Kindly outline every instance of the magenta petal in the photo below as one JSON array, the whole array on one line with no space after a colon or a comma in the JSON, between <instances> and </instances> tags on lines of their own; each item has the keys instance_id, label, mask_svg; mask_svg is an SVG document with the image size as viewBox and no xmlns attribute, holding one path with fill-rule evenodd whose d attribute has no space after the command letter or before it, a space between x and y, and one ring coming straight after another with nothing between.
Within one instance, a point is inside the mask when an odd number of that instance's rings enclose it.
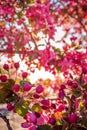
<instances>
[{"instance_id":1,"label":"magenta petal","mask_svg":"<svg viewBox=\"0 0 87 130\"><path fill-rule=\"evenodd\" d=\"M42 116L38 118L37 119L37 124L39 125L43 125L45 122L44 118Z\"/></svg>"},{"instance_id":2,"label":"magenta petal","mask_svg":"<svg viewBox=\"0 0 87 130\"><path fill-rule=\"evenodd\" d=\"M31 126L28 130L36 130L36 127L35 126Z\"/></svg>"},{"instance_id":3,"label":"magenta petal","mask_svg":"<svg viewBox=\"0 0 87 130\"><path fill-rule=\"evenodd\" d=\"M27 128L31 125L29 123L25 122L21 124L21 127L26 128Z\"/></svg>"},{"instance_id":4,"label":"magenta petal","mask_svg":"<svg viewBox=\"0 0 87 130\"><path fill-rule=\"evenodd\" d=\"M37 121L37 118L35 114L34 113L30 113L30 120L34 123L38 122Z\"/></svg>"}]
</instances>

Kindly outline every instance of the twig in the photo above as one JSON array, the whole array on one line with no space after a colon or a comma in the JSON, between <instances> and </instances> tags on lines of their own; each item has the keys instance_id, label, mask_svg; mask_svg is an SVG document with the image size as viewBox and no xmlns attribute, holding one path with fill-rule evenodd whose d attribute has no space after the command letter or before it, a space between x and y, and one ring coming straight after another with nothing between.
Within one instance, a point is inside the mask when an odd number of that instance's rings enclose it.
<instances>
[{"instance_id":1,"label":"twig","mask_svg":"<svg viewBox=\"0 0 87 130\"><path fill-rule=\"evenodd\" d=\"M37 44L32 34L32 32L30 32L28 28L27 28L25 23L23 23L24 26L26 30L30 35L33 42L35 46L36 51L38 48Z\"/></svg>"},{"instance_id":2,"label":"twig","mask_svg":"<svg viewBox=\"0 0 87 130\"><path fill-rule=\"evenodd\" d=\"M0 112L0 118L2 118L6 124L8 129L8 130L12 130L12 127L10 126L9 119L7 119L7 117L2 115Z\"/></svg>"},{"instance_id":3,"label":"twig","mask_svg":"<svg viewBox=\"0 0 87 130\"><path fill-rule=\"evenodd\" d=\"M79 19L79 15L78 18L77 18L70 13L67 9L62 1L58 0L64 8L65 9L67 14L72 18L76 20L82 27L85 32L87 32L85 25L82 23L80 17Z\"/></svg>"},{"instance_id":4,"label":"twig","mask_svg":"<svg viewBox=\"0 0 87 130\"><path fill-rule=\"evenodd\" d=\"M16 53L21 54L23 52L21 51L15 51L17 50L13 51L5 49L2 50L0 50L0 53L8 53L6 54L11 53Z\"/></svg>"}]
</instances>

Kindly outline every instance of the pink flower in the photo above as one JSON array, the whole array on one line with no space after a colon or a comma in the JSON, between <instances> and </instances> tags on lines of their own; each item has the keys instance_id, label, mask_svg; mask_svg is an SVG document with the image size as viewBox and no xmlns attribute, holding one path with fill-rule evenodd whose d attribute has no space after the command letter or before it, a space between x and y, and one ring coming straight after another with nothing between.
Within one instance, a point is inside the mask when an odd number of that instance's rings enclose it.
<instances>
[{"instance_id":1,"label":"pink flower","mask_svg":"<svg viewBox=\"0 0 87 130\"><path fill-rule=\"evenodd\" d=\"M20 125L24 128L27 128L31 126L32 125L27 122L25 122Z\"/></svg>"},{"instance_id":2,"label":"pink flower","mask_svg":"<svg viewBox=\"0 0 87 130\"><path fill-rule=\"evenodd\" d=\"M41 117L37 118L37 124L40 125L44 125L45 124L45 120L44 120L43 116L39 116Z\"/></svg>"},{"instance_id":3,"label":"pink flower","mask_svg":"<svg viewBox=\"0 0 87 130\"><path fill-rule=\"evenodd\" d=\"M42 125L47 124L48 120L49 122L49 118L46 114L46 116L42 114L41 115L38 119L37 117L37 123L39 126Z\"/></svg>"},{"instance_id":4,"label":"pink flower","mask_svg":"<svg viewBox=\"0 0 87 130\"><path fill-rule=\"evenodd\" d=\"M43 66L46 70L50 70L53 71L51 67L50 66L51 62L56 59L57 53L52 51L51 49L50 51L50 47L47 47L46 49L39 51L40 59L39 61L41 66Z\"/></svg>"},{"instance_id":5,"label":"pink flower","mask_svg":"<svg viewBox=\"0 0 87 130\"><path fill-rule=\"evenodd\" d=\"M34 113L30 113L29 115L30 117L30 121L34 123L38 122L37 121L37 118L35 114Z\"/></svg>"},{"instance_id":6,"label":"pink flower","mask_svg":"<svg viewBox=\"0 0 87 130\"><path fill-rule=\"evenodd\" d=\"M18 25L20 25L26 20L23 18L18 21Z\"/></svg>"},{"instance_id":7,"label":"pink flower","mask_svg":"<svg viewBox=\"0 0 87 130\"><path fill-rule=\"evenodd\" d=\"M36 130L36 127L35 126L31 126L31 128L30 126L28 130Z\"/></svg>"},{"instance_id":8,"label":"pink flower","mask_svg":"<svg viewBox=\"0 0 87 130\"><path fill-rule=\"evenodd\" d=\"M77 38L78 37L74 37L74 36L70 38L71 41L75 41Z\"/></svg>"},{"instance_id":9,"label":"pink flower","mask_svg":"<svg viewBox=\"0 0 87 130\"><path fill-rule=\"evenodd\" d=\"M62 103L60 106L59 104L58 111L58 112L62 112L65 108L65 107Z\"/></svg>"},{"instance_id":10,"label":"pink flower","mask_svg":"<svg viewBox=\"0 0 87 130\"><path fill-rule=\"evenodd\" d=\"M27 113L24 118L26 121L30 121L30 113Z\"/></svg>"},{"instance_id":11,"label":"pink flower","mask_svg":"<svg viewBox=\"0 0 87 130\"><path fill-rule=\"evenodd\" d=\"M72 59L69 60L65 57L63 60L62 59L58 65L60 68L61 66L61 69L63 72L72 67L73 65Z\"/></svg>"},{"instance_id":12,"label":"pink flower","mask_svg":"<svg viewBox=\"0 0 87 130\"><path fill-rule=\"evenodd\" d=\"M45 106L49 106L50 104L49 100L45 99L43 99L42 101L41 99L41 104L43 104Z\"/></svg>"},{"instance_id":13,"label":"pink flower","mask_svg":"<svg viewBox=\"0 0 87 130\"><path fill-rule=\"evenodd\" d=\"M11 14L9 15L14 16L15 12L14 11L14 7L8 6L7 6L3 9L5 9L6 14Z\"/></svg>"},{"instance_id":14,"label":"pink flower","mask_svg":"<svg viewBox=\"0 0 87 130\"><path fill-rule=\"evenodd\" d=\"M39 95L35 93L33 96L34 96L34 98L38 99L40 96Z\"/></svg>"},{"instance_id":15,"label":"pink flower","mask_svg":"<svg viewBox=\"0 0 87 130\"><path fill-rule=\"evenodd\" d=\"M85 74L87 73L87 70L84 66L82 69L82 73Z\"/></svg>"},{"instance_id":16,"label":"pink flower","mask_svg":"<svg viewBox=\"0 0 87 130\"><path fill-rule=\"evenodd\" d=\"M30 113L30 112L26 114L24 118L25 119L27 120L25 121L30 121L32 123L36 123L37 122L37 118L35 114L34 113Z\"/></svg>"}]
</instances>

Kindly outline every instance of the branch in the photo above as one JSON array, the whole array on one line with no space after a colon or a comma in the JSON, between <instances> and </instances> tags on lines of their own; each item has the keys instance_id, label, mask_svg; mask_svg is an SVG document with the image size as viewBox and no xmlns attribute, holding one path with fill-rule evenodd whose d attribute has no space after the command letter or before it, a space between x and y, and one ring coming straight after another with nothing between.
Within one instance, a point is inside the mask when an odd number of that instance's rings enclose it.
<instances>
[{"instance_id":1,"label":"branch","mask_svg":"<svg viewBox=\"0 0 87 130\"><path fill-rule=\"evenodd\" d=\"M6 124L8 129L8 130L12 130L12 127L10 126L9 119L7 119L7 117L2 115L0 112L0 118L2 118Z\"/></svg>"},{"instance_id":2,"label":"branch","mask_svg":"<svg viewBox=\"0 0 87 130\"><path fill-rule=\"evenodd\" d=\"M4 50L0 50L0 53L16 53L21 54L23 52L21 51L15 51L17 50L11 51L12 50L2 49Z\"/></svg>"},{"instance_id":3,"label":"branch","mask_svg":"<svg viewBox=\"0 0 87 130\"><path fill-rule=\"evenodd\" d=\"M56 42L60 42L59 43L63 41L65 37L66 38L68 34L67 31L61 39L56 41Z\"/></svg>"},{"instance_id":4,"label":"branch","mask_svg":"<svg viewBox=\"0 0 87 130\"><path fill-rule=\"evenodd\" d=\"M62 1L58 0L64 8L65 9L67 14L72 18L76 20L82 27L85 32L87 32L87 30L84 24L82 23L80 18L79 17L77 18L70 13L67 9Z\"/></svg>"},{"instance_id":5,"label":"branch","mask_svg":"<svg viewBox=\"0 0 87 130\"><path fill-rule=\"evenodd\" d=\"M24 22L23 24L26 30L30 35L33 42L35 46L35 49L38 50L38 47L36 42L32 34L32 31L31 33Z\"/></svg>"}]
</instances>

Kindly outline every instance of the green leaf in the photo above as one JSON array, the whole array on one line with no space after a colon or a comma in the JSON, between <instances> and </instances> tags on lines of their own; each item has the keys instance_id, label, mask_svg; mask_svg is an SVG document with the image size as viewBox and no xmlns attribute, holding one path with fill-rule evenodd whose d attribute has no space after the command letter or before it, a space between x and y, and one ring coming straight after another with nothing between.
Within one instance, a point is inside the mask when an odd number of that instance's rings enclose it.
<instances>
[{"instance_id":1,"label":"green leaf","mask_svg":"<svg viewBox=\"0 0 87 130\"><path fill-rule=\"evenodd\" d=\"M0 85L0 103L4 103L9 102L15 100L16 96L16 94L15 96L12 90L12 86L14 85L15 81L12 79L8 79L8 81L6 82L1 82Z\"/></svg>"},{"instance_id":2,"label":"green leaf","mask_svg":"<svg viewBox=\"0 0 87 130\"><path fill-rule=\"evenodd\" d=\"M75 90L72 91L74 96L77 98L81 96L81 91L75 89Z\"/></svg>"},{"instance_id":3,"label":"green leaf","mask_svg":"<svg viewBox=\"0 0 87 130\"><path fill-rule=\"evenodd\" d=\"M17 96L12 94L13 95L8 96L7 101L8 102L12 102L16 100L17 98Z\"/></svg>"},{"instance_id":4,"label":"green leaf","mask_svg":"<svg viewBox=\"0 0 87 130\"><path fill-rule=\"evenodd\" d=\"M13 91L5 88L2 86L0 86L0 103L5 103L10 101L7 99L11 99L10 98L15 96L14 94L13 96Z\"/></svg>"},{"instance_id":5,"label":"green leaf","mask_svg":"<svg viewBox=\"0 0 87 130\"><path fill-rule=\"evenodd\" d=\"M17 113L21 116L25 116L25 115L28 111L28 105L29 105L27 101L25 101L22 99L20 99L15 105L15 109Z\"/></svg>"},{"instance_id":6,"label":"green leaf","mask_svg":"<svg viewBox=\"0 0 87 130\"><path fill-rule=\"evenodd\" d=\"M7 71L1 67L0 66L0 70L1 74L8 74L8 71Z\"/></svg>"},{"instance_id":7,"label":"green leaf","mask_svg":"<svg viewBox=\"0 0 87 130\"><path fill-rule=\"evenodd\" d=\"M59 120L57 120L56 123L56 125L62 125L61 121Z\"/></svg>"},{"instance_id":8,"label":"green leaf","mask_svg":"<svg viewBox=\"0 0 87 130\"><path fill-rule=\"evenodd\" d=\"M17 13L19 19L21 19L23 14L22 15L22 11L21 11Z\"/></svg>"},{"instance_id":9,"label":"green leaf","mask_svg":"<svg viewBox=\"0 0 87 130\"><path fill-rule=\"evenodd\" d=\"M57 52L59 57L60 56L62 55L61 49L59 48L57 48L53 47L54 52Z\"/></svg>"},{"instance_id":10,"label":"green leaf","mask_svg":"<svg viewBox=\"0 0 87 130\"><path fill-rule=\"evenodd\" d=\"M57 73L60 73L61 72L61 68L58 66L56 66Z\"/></svg>"},{"instance_id":11,"label":"green leaf","mask_svg":"<svg viewBox=\"0 0 87 130\"><path fill-rule=\"evenodd\" d=\"M9 94L9 92L3 89L1 90L0 88L0 103L5 103L7 101L5 100L6 98Z\"/></svg>"},{"instance_id":12,"label":"green leaf","mask_svg":"<svg viewBox=\"0 0 87 130\"><path fill-rule=\"evenodd\" d=\"M81 101L79 105L80 106L80 110L83 110L84 108L84 102Z\"/></svg>"},{"instance_id":13,"label":"green leaf","mask_svg":"<svg viewBox=\"0 0 87 130\"><path fill-rule=\"evenodd\" d=\"M39 130L52 130L51 126L49 125L43 125L41 126L40 126L36 129Z\"/></svg>"},{"instance_id":14,"label":"green leaf","mask_svg":"<svg viewBox=\"0 0 87 130\"><path fill-rule=\"evenodd\" d=\"M12 79L8 79L8 81L6 82L1 82L0 85L2 86L7 90L12 90L12 88L15 83L16 82Z\"/></svg>"},{"instance_id":15,"label":"green leaf","mask_svg":"<svg viewBox=\"0 0 87 130\"><path fill-rule=\"evenodd\" d=\"M76 46L78 47L74 48L78 50L82 48L81 46Z\"/></svg>"}]
</instances>

